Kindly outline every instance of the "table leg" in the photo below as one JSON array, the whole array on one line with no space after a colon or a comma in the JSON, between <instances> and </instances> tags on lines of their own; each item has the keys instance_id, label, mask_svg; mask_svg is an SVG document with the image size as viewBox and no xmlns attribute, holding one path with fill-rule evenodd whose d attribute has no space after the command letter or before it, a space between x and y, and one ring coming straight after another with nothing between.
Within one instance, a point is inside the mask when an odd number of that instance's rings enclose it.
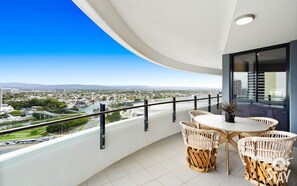
<instances>
[{"instance_id":1,"label":"table leg","mask_svg":"<svg viewBox=\"0 0 297 186\"><path fill-rule=\"evenodd\" d=\"M226 131L226 141L225 145L226 153L226 167L227 175L229 175L230 174L229 169L229 146L228 148L229 142L229 131Z\"/></svg>"},{"instance_id":2,"label":"table leg","mask_svg":"<svg viewBox=\"0 0 297 186\"><path fill-rule=\"evenodd\" d=\"M238 149L237 144L233 139L229 138L229 142L237 151Z\"/></svg>"}]
</instances>

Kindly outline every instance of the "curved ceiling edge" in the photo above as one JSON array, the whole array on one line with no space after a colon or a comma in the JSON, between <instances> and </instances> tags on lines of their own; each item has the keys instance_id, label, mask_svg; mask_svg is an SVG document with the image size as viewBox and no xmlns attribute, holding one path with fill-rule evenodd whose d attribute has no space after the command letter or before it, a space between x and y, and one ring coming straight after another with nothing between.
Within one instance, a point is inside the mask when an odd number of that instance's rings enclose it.
<instances>
[{"instance_id":1,"label":"curved ceiling edge","mask_svg":"<svg viewBox=\"0 0 297 186\"><path fill-rule=\"evenodd\" d=\"M93 5L91 1L83 0L72 0L89 18L103 30L111 37L120 44L127 49L140 57L145 59L156 64L175 69L185 71L217 75L221 75L223 70L206 67L193 65L184 63L170 58L159 53L150 47L144 42L127 26L122 18L118 15L116 11L113 7L108 1L102 0L96 1L96 5ZM108 22L104 20L109 20ZM100 4L100 6L97 5Z\"/></svg>"}]
</instances>

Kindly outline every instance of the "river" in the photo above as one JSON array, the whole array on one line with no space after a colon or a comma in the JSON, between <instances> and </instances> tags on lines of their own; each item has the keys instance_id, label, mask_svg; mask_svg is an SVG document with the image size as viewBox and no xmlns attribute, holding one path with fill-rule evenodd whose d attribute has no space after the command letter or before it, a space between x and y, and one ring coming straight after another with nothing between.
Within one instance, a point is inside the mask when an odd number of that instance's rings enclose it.
<instances>
[{"instance_id":1,"label":"river","mask_svg":"<svg viewBox=\"0 0 297 186\"><path fill-rule=\"evenodd\" d=\"M94 109L95 109L99 108L100 110L100 105L101 103L107 105L110 103L108 101L104 101L102 102L97 102L93 104L89 105L86 107L80 107L79 110L80 112L84 112L88 114L92 114Z\"/></svg>"}]
</instances>

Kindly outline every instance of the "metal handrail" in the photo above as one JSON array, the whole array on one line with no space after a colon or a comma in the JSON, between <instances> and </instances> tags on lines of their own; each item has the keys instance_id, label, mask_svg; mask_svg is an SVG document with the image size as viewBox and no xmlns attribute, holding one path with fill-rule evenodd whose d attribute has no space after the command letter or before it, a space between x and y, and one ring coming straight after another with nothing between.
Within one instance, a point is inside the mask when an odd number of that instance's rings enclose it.
<instances>
[{"instance_id":1,"label":"metal handrail","mask_svg":"<svg viewBox=\"0 0 297 186\"><path fill-rule=\"evenodd\" d=\"M59 123L64 122L70 121L83 118L95 116L112 113L115 112L127 110L138 108L142 108L142 107L146 108L150 106L160 105L173 103L188 102L198 100L196 101L214 99L219 97L219 98L223 97L219 95L216 95L218 96L204 98L190 99L183 100L169 101L154 103L146 104L135 106L128 107L117 109L106 111L101 111L97 113L90 114L86 114L81 116L77 116L61 119L56 120L52 121L43 122L38 124L26 126L4 130L0 131L0 135L9 134L15 132L31 129L37 128L39 127L48 126Z\"/></svg>"}]
</instances>

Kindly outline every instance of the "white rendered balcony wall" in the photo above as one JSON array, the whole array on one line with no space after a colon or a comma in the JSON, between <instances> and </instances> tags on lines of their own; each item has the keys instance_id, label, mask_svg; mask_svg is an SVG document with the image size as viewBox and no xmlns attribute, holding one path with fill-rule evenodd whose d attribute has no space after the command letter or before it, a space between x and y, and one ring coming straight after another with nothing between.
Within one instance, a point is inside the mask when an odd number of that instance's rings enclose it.
<instances>
[{"instance_id":1,"label":"white rendered balcony wall","mask_svg":"<svg viewBox=\"0 0 297 186\"><path fill-rule=\"evenodd\" d=\"M117 161L134 152L154 142L174 134L180 132L180 128L178 121L185 120L189 120L188 109L177 110L177 123L172 123L172 110L149 115L149 131L144 133L144 124L143 117L134 118L113 123L106 126L106 149L100 151L99 127L92 129L80 132L22 149L0 156L0 185L7 185L38 186L42 185L44 186L61 185L65 186L70 185L78 185L93 175Z\"/></svg>"}]
</instances>

